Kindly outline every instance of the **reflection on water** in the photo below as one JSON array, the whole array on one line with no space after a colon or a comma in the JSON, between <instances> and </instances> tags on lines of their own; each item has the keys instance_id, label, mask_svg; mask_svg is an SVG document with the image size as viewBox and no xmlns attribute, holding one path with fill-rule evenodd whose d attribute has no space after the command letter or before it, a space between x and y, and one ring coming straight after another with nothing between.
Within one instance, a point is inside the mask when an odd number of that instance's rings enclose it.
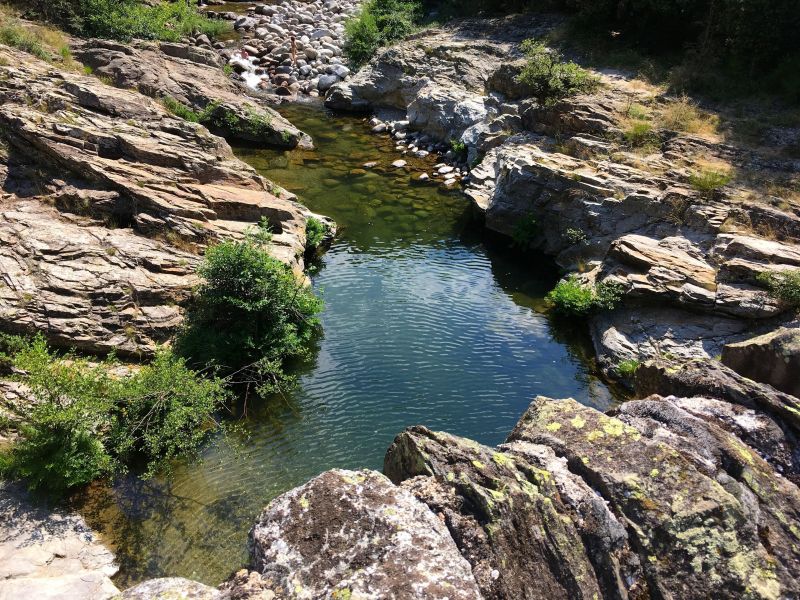
<instances>
[{"instance_id":1,"label":"reflection on water","mask_svg":"<svg viewBox=\"0 0 800 600\"><path fill-rule=\"evenodd\" d=\"M569 396L603 409L612 400L608 389L589 372L585 341L578 335L556 330L540 311L543 296L557 277L545 259L514 256L502 245L488 247L469 225L469 206L464 197L431 184L414 184L410 172L389 166L397 157L389 140L369 135L363 121L354 117L333 117L314 107L291 106L285 115L314 137L319 150L281 153L240 147L238 155L284 187L297 193L312 210L334 217L342 231L312 282L325 299L324 334L309 364L299 366L302 386L288 397L248 403L240 430L206 451L203 463L179 467L170 482L122 482L112 489L97 486L78 502L91 523L102 530L117 552L122 568L120 586L148 577L167 575L185 576L216 584L245 562L247 531L268 500L329 468L381 467L383 455L394 436L407 425L422 424L492 444L501 442L535 395ZM431 168L432 162L411 161L411 173ZM374 169L362 169L363 162L378 160Z\"/></svg>"}]
</instances>

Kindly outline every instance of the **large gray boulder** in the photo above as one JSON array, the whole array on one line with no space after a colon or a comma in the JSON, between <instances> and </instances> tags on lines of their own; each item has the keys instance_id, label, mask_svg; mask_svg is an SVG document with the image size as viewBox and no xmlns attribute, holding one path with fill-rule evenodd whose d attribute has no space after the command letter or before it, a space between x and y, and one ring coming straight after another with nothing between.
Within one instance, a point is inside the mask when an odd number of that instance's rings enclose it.
<instances>
[{"instance_id":1,"label":"large gray boulder","mask_svg":"<svg viewBox=\"0 0 800 600\"><path fill-rule=\"evenodd\" d=\"M124 591L118 600L219 600L223 597L220 591L215 588L187 579L175 577L148 580Z\"/></svg>"},{"instance_id":2,"label":"large gray boulder","mask_svg":"<svg viewBox=\"0 0 800 600\"><path fill-rule=\"evenodd\" d=\"M476 599L480 597L469 563L462 557L443 523L422 503L406 490L396 487L385 476L373 471L331 470L277 498L267 506L251 531L252 570L259 573L261 581L271 582L269 589L279 597L305 598L422 599Z\"/></svg>"}]
</instances>

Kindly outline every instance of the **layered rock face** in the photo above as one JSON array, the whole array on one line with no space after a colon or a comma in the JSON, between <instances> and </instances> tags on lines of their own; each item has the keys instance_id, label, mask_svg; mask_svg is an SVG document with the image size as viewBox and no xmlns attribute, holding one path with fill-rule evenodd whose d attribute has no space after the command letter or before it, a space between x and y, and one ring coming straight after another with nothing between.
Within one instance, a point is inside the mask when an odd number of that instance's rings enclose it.
<instances>
[{"instance_id":1,"label":"layered rock face","mask_svg":"<svg viewBox=\"0 0 800 600\"><path fill-rule=\"evenodd\" d=\"M236 139L292 148L297 146L312 147L311 139L274 110L255 99L246 95L244 87L227 76L222 69L224 60L214 51L182 44L137 42L127 45L105 40L92 39L75 43L75 55L98 76L107 77L118 87L135 89L148 96L161 99L170 98L198 113L203 113L206 121L228 139Z\"/></svg>"},{"instance_id":2,"label":"layered rock face","mask_svg":"<svg viewBox=\"0 0 800 600\"><path fill-rule=\"evenodd\" d=\"M136 92L113 87L94 77L53 70L52 66L23 53L0 46L0 130L4 139L0 157L0 211L0 264L5 277L0 292L0 313L7 331L42 331L52 342L94 352L116 351L122 355L145 356L173 333L181 321L182 307L196 281L197 252L212 241L239 237L264 218L274 231L272 252L302 275L307 210L289 193L268 182L234 156L228 144L201 125L172 117L156 102Z\"/></svg>"},{"instance_id":3,"label":"layered rock face","mask_svg":"<svg viewBox=\"0 0 800 600\"><path fill-rule=\"evenodd\" d=\"M580 272L583 282L614 281L623 285L626 308L592 320L592 333L602 366L610 371L623 360L714 358L724 353L735 369L767 359L775 367L741 372L788 391L797 389L786 378L798 354L794 343L769 343L761 339L744 342L755 334L768 334L780 327L797 330L790 308L768 294L757 278L763 274L793 272L800 270L800 208L791 190L759 185L752 181L785 181L800 171L790 147L733 145L717 134L688 134L670 129L670 121L654 122L650 147L646 152L630 147L623 134L630 122L631 106L657 115L675 101L656 88L614 72L597 73L602 85L596 93L576 96L546 106L538 104L515 78L525 61L519 52L519 40L540 37L558 23L556 18L533 16L454 23L442 29L422 32L382 52L350 80L332 87L325 100L329 106L347 110L398 109L405 113L410 128L443 141L458 140L467 145L471 167L467 192L488 229L513 237L520 221L533 220L540 225L531 242L568 270ZM728 170L735 175L728 184L709 191L696 183L696 175L704 170Z\"/></svg>"}]
</instances>

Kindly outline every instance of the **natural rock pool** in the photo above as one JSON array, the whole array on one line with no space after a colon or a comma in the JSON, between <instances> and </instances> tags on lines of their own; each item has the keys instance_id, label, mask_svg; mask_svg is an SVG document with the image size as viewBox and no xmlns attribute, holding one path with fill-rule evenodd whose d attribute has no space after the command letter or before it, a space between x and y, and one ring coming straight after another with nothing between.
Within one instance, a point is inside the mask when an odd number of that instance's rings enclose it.
<instances>
[{"instance_id":1,"label":"natural rock pool","mask_svg":"<svg viewBox=\"0 0 800 600\"><path fill-rule=\"evenodd\" d=\"M292 105L280 111L315 139L317 151L279 152L241 148L236 153L276 183L296 193L307 206L338 221L340 233L312 279L325 301L323 332L308 364L299 367L301 386L290 395L248 405L233 445L223 441L208 450L202 464L178 465L170 482L123 482L112 489L98 485L76 501L77 507L117 554L122 569L117 583L121 588L145 578L166 575L185 576L215 585L247 561L247 533L259 512L272 498L329 468L382 467L383 454L395 435L408 425L423 424L489 444L501 443L535 395L567 396L604 410L612 401L612 392L591 373L590 351L581 335L558 329L541 312L543 296L558 276L545 259L513 253L506 242L486 243L470 222L470 203L456 191L446 192L434 183L412 183L411 176L434 163L409 159L410 171L389 166L398 157L389 138L371 136L363 119L330 115L315 107ZM361 168L367 161L379 161L373 169Z\"/></svg>"}]
</instances>

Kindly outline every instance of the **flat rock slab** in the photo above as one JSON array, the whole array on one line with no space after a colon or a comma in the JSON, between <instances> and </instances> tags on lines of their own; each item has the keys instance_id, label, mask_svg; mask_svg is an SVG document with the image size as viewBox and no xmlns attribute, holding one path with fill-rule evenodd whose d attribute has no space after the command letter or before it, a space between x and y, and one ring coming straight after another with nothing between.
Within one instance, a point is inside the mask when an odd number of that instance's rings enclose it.
<instances>
[{"instance_id":1,"label":"flat rock slab","mask_svg":"<svg viewBox=\"0 0 800 600\"><path fill-rule=\"evenodd\" d=\"M116 596L119 592L110 579L118 570L114 562L114 555L99 542L94 534L79 516L58 511L52 512L33 503L21 487L15 484L0 481L0 600L18 600L22 598L41 600L103 600Z\"/></svg>"}]
</instances>

